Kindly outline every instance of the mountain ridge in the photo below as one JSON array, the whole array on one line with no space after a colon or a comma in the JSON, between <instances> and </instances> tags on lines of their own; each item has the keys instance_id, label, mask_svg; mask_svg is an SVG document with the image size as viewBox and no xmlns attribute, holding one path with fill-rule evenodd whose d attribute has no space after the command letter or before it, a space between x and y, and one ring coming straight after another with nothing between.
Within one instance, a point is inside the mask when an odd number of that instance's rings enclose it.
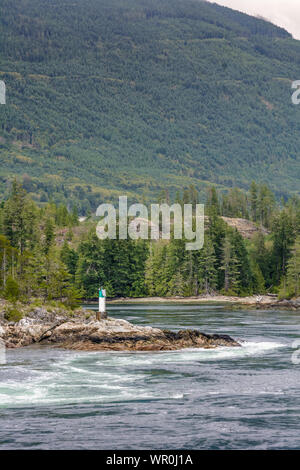
<instances>
[{"instance_id":1,"label":"mountain ridge","mask_svg":"<svg viewBox=\"0 0 300 470\"><path fill-rule=\"evenodd\" d=\"M0 189L5 196L11 177L18 176L34 198L42 203L49 200L79 205L81 213L93 209L103 201L115 200L120 193L126 193L131 200L152 200L166 187L171 195L193 183L203 197L207 185L212 183L224 190L236 185L246 190L252 179L269 184L279 197L299 192L300 164L300 109L291 104L291 82L296 79L300 58L300 42L295 40L283 29L264 21L218 5L200 1L116 0L68 0L64 2L39 0L3 0L1 8L0 31L0 78L7 84L7 105L1 107L0 156L1 160Z\"/></svg>"}]
</instances>

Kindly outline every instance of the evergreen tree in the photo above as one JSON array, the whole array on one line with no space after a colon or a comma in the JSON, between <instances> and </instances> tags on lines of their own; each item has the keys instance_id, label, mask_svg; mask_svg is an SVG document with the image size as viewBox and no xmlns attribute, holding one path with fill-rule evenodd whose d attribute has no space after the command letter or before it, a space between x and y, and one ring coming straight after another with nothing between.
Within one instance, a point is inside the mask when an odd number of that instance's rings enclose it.
<instances>
[{"instance_id":1,"label":"evergreen tree","mask_svg":"<svg viewBox=\"0 0 300 470\"><path fill-rule=\"evenodd\" d=\"M199 282L201 290L207 294L211 294L216 291L218 279L216 265L216 257L214 247L212 241L207 237L206 237L203 249L200 251L199 258Z\"/></svg>"},{"instance_id":2,"label":"evergreen tree","mask_svg":"<svg viewBox=\"0 0 300 470\"><path fill-rule=\"evenodd\" d=\"M36 239L36 211L34 205L28 200L26 192L18 182L14 179L10 196L6 202L4 207L3 220L3 230L4 234L8 239L13 247L19 249L21 256L27 247L33 248Z\"/></svg>"},{"instance_id":3,"label":"evergreen tree","mask_svg":"<svg viewBox=\"0 0 300 470\"><path fill-rule=\"evenodd\" d=\"M271 257L272 271L272 278L274 285L279 285L281 278L285 276L286 272L287 265L290 255L292 246L295 240L295 230L293 222L291 218L288 213L284 210L274 221L272 233L273 237L273 248Z\"/></svg>"},{"instance_id":4,"label":"evergreen tree","mask_svg":"<svg viewBox=\"0 0 300 470\"><path fill-rule=\"evenodd\" d=\"M233 256L237 261L238 277L237 275L239 289L238 290L238 294L246 293L250 293L252 281L252 275L249 257L244 241L240 233L236 230L234 230L231 236L233 252L232 250Z\"/></svg>"},{"instance_id":5,"label":"evergreen tree","mask_svg":"<svg viewBox=\"0 0 300 470\"><path fill-rule=\"evenodd\" d=\"M168 295L171 296L179 296L181 297L185 295L186 289L186 283L184 279L183 275L180 269L175 273L174 273L169 283Z\"/></svg>"},{"instance_id":6,"label":"evergreen tree","mask_svg":"<svg viewBox=\"0 0 300 470\"><path fill-rule=\"evenodd\" d=\"M274 212L275 202L274 194L270 190L267 185L261 185L259 189L257 208L259 219L260 224L268 228L271 226L273 213Z\"/></svg>"},{"instance_id":7,"label":"evergreen tree","mask_svg":"<svg viewBox=\"0 0 300 470\"><path fill-rule=\"evenodd\" d=\"M224 287L224 273L221 269L222 262L223 256L223 246L226 233L226 225L224 221L220 217L213 213L209 218L207 230L206 237L209 237L212 242L215 253L216 259L216 269L218 274L218 278L217 289L220 290Z\"/></svg>"},{"instance_id":8,"label":"evergreen tree","mask_svg":"<svg viewBox=\"0 0 300 470\"><path fill-rule=\"evenodd\" d=\"M51 247L53 243L55 237L54 230L54 226L52 221L50 218L46 220L46 223L44 231L44 244L43 242L44 248L44 252L46 256L48 255Z\"/></svg>"},{"instance_id":9,"label":"evergreen tree","mask_svg":"<svg viewBox=\"0 0 300 470\"><path fill-rule=\"evenodd\" d=\"M104 245L97 237L95 233L91 233L88 238L80 243L78 250L79 259L78 261L75 278L76 278L76 287L84 290L88 298L94 298L97 294L100 285L105 285L109 278L110 265L112 261L108 256L104 257L105 250Z\"/></svg>"},{"instance_id":10,"label":"evergreen tree","mask_svg":"<svg viewBox=\"0 0 300 470\"><path fill-rule=\"evenodd\" d=\"M257 220L258 200L258 189L256 184L253 180L251 185L250 192L250 197L251 217L254 222L258 221Z\"/></svg>"},{"instance_id":11,"label":"evergreen tree","mask_svg":"<svg viewBox=\"0 0 300 470\"><path fill-rule=\"evenodd\" d=\"M265 280L259 265L254 261L252 259L250 264L251 266L252 279L251 282L251 289L253 293L260 294L264 294L266 290L265 287Z\"/></svg>"},{"instance_id":12,"label":"evergreen tree","mask_svg":"<svg viewBox=\"0 0 300 470\"><path fill-rule=\"evenodd\" d=\"M255 270L256 274L258 274L258 270L262 274L264 281L265 286L271 286L272 282L270 276L270 250L267 249L265 241L265 237L260 230L253 238L251 243L250 252L251 266L253 266Z\"/></svg>"},{"instance_id":13,"label":"evergreen tree","mask_svg":"<svg viewBox=\"0 0 300 470\"><path fill-rule=\"evenodd\" d=\"M239 286L239 269L240 267L239 262L234 252L234 249L229 235L226 235L223 245L222 250L223 251L221 268L224 272L224 292L228 294L237 294Z\"/></svg>"},{"instance_id":14,"label":"evergreen tree","mask_svg":"<svg viewBox=\"0 0 300 470\"><path fill-rule=\"evenodd\" d=\"M0 286L1 287L5 288L7 278L9 274L13 276L14 267L14 263L17 259L17 252L10 244L8 239L4 236L0 234L0 267L1 271Z\"/></svg>"},{"instance_id":15,"label":"evergreen tree","mask_svg":"<svg viewBox=\"0 0 300 470\"><path fill-rule=\"evenodd\" d=\"M73 280L75 280L75 276L77 268L78 259L79 257L76 251L70 248L68 243L66 240L61 250L60 256L62 261L66 266L68 270L68 271L72 276Z\"/></svg>"},{"instance_id":16,"label":"evergreen tree","mask_svg":"<svg viewBox=\"0 0 300 470\"><path fill-rule=\"evenodd\" d=\"M42 250L37 246L34 250L30 252L26 252L23 256L23 267L22 276L19 277L19 281L20 289L22 293L22 297L28 297L26 298L37 297L46 297L46 291L47 265L46 258L43 250Z\"/></svg>"},{"instance_id":17,"label":"evergreen tree","mask_svg":"<svg viewBox=\"0 0 300 470\"><path fill-rule=\"evenodd\" d=\"M155 281L156 277L154 260L153 247L153 243L154 242L150 241L149 250L149 256L147 260L146 259L145 272L145 286L147 291L150 296L155 296L156 292L156 283Z\"/></svg>"},{"instance_id":18,"label":"evergreen tree","mask_svg":"<svg viewBox=\"0 0 300 470\"><path fill-rule=\"evenodd\" d=\"M7 279L4 291L4 298L10 301L14 301L13 302L19 299L19 293L20 295L19 288L17 281L10 276Z\"/></svg>"},{"instance_id":19,"label":"evergreen tree","mask_svg":"<svg viewBox=\"0 0 300 470\"><path fill-rule=\"evenodd\" d=\"M295 242L292 251L291 257L287 265L287 273L286 277L283 281L281 286L280 295L282 297L300 297L300 237L298 237Z\"/></svg>"},{"instance_id":20,"label":"evergreen tree","mask_svg":"<svg viewBox=\"0 0 300 470\"><path fill-rule=\"evenodd\" d=\"M208 215L220 215L220 207L218 195L215 187L211 187L210 189L209 187L207 198L207 203L206 203Z\"/></svg>"},{"instance_id":21,"label":"evergreen tree","mask_svg":"<svg viewBox=\"0 0 300 470\"><path fill-rule=\"evenodd\" d=\"M60 259L58 250L52 247L46 259L46 270L45 295L47 299L63 299L67 298L72 288L70 280L71 276L67 270L65 265Z\"/></svg>"},{"instance_id":22,"label":"evergreen tree","mask_svg":"<svg viewBox=\"0 0 300 470\"><path fill-rule=\"evenodd\" d=\"M63 227L67 226L70 220L70 217L67 209L65 205L61 204L57 207L55 207L55 222L58 227Z\"/></svg>"},{"instance_id":23,"label":"evergreen tree","mask_svg":"<svg viewBox=\"0 0 300 470\"><path fill-rule=\"evenodd\" d=\"M72 211L72 212L70 216L70 221L72 226L77 226L79 221L78 209L76 205L74 205Z\"/></svg>"}]
</instances>

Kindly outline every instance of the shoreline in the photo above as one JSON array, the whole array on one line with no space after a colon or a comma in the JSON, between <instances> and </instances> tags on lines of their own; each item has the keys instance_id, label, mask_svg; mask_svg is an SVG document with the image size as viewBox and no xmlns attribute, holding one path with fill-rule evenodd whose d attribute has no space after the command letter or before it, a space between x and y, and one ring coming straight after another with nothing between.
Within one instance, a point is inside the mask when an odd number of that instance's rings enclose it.
<instances>
[{"instance_id":1,"label":"shoreline","mask_svg":"<svg viewBox=\"0 0 300 470\"><path fill-rule=\"evenodd\" d=\"M107 299L107 305L120 304L161 304L190 304L199 305L203 304L218 305L227 305L227 306L244 308L246 307L259 309L263 308L272 309L270 308L287 310L288 309L296 311L300 310L300 298L288 300L286 299L279 300L275 294L271 294L267 295L256 295L243 297L219 295L211 296L171 297L154 297L132 298L128 297L112 298ZM84 305L98 304L98 299L94 300L86 300L81 303Z\"/></svg>"},{"instance_id":2,"label":"shoreline","mask_svg":"<svg viewBox=\"0 0 300 470\"><path fill-rule=\"evenodd\" d=\"M263 305L274 303L274 301L278 301L278 299L272 296L256 296L240 297L221 295L214 295L216 296L182 297L142 297L138 298L128 297L123 297L119 299L110 299L106 302L111 304L120 302L123 303L144 303L148 302L159 303L167 302L176 303L231 303L251 305L255 305L259 303Z\"/></svg>"},{"instance_id":3,"label":"shoreline","mask_svg":"<svg viewBox=\"0 0 300 470\"><path fill-rule=\"evenodd\" d=\"M270 305L280 301L278 300L277 296L266 295L260 296L252 296L242 297L234 296L216 295L214 296L202 296L180 297L148 297L134 298L130 297L110 298L107 299L107 304L130 303L188 303L201 304L205 303L210 304L232 304L255 305L259 304L262 305ZM92 300L87 300L83 301L83 304L97 303L98 299Z\"/></svg>"}]
</instances>

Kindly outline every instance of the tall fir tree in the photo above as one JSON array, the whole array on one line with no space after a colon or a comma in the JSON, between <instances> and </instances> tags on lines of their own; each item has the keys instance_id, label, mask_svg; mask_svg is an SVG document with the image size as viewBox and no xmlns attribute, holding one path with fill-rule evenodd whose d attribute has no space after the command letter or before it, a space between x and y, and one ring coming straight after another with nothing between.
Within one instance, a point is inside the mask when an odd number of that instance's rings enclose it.
<instances>
[{"instance_id":1,"label":"tall fir tree","mask_svg":"<svg viewBox=\"0 0 300 470\"><path fill-rule=\"evenodd\" d=\"M216 263L216 257L214 247L212 241L207 237L206 237L203 249L199 252L199 284L202 292L206 294L213 294L217 289L218 278L217 274Z\"/></svg>"},{"instance_id":2,"label":"tall fir tree","mask_svg":"<svg viewBox=\"0 0 300 470\"><path fill-rule=\"evenodd\" d=\"M280 296L285 298L288 297L300 297L300 236L298 236L293 247L291 255L287 265L287 273L285 278L283 279L280 292Z\"/></svg>"}]
</instances>

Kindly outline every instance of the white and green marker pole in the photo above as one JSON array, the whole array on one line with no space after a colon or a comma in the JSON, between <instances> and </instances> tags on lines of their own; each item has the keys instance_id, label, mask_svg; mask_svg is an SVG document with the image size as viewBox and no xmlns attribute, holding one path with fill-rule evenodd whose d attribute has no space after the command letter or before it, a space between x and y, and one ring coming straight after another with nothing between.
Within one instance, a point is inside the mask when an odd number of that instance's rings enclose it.
<instances>
[{"instance_id":1,"label":"white and green marker pole","mask_svg":"<svg viewBox=\"0 0 300 470\"><path fill-rule=\"evenodd\" d=\"M102 288L100 288L99 291L99 309L97 317L98 320L102 319L107 317L106 306L106 290Z\"/></svg>"}]
</instances>

